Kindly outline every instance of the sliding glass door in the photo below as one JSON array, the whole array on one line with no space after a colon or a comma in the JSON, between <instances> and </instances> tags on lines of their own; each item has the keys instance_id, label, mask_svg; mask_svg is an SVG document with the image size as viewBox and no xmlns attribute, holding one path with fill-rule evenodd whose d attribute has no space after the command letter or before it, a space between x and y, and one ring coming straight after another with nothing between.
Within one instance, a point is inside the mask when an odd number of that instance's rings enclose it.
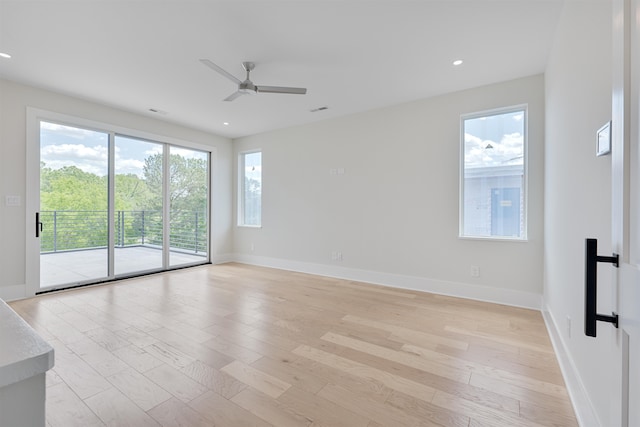
<instances>
[{"instance_id":1,"label":"sliding glass door","mask_svg":"<svg viewBox=\"0 0 640 427\"><path fill-rule=\"evenodd\" d=\"M39 214L40 250L40 267L41 287L61 285L69 283L99 280L108 276L108 168L109 134L101 132L41 121L40 128L40 207Z\"/></svg>"},{"instance_id":2,"label":"sliding glass door","mask_svg":"<svg viewBox=\"0 0 640 427\"><path fill-rule=\"evenodd\" d=\"M185 265L208 258L208 208L209 156L205 152L171 146L169 160L169 215L170 219L169 236L171 247L169 254L169 264L173 267Z\"/></svg>"},{"instance_id":3,"label":"sliding glass door","mask_svg":"<svg viewBox=\"0 0 640 427\"><path fill-rule=\"evenodd\" d=\"M163 269L163 159L164 144L152 142L119 135L115 135L114 218L114 271L116 275L128 274L140 271Z\"/></svg>"},{"instance_id":4,"label":"sliding glass door","mask_svg":"<svg viewBox=\"0 0 640 427\"><path fill-rule=\"evenodd\" d=\"M184 266L209 262L209 153L160 142L142 139L107 131L98 131L40 120L40 193L36 227L40 245L40 288L50 289L96 282Z\"/></svg>"}]
</instances>

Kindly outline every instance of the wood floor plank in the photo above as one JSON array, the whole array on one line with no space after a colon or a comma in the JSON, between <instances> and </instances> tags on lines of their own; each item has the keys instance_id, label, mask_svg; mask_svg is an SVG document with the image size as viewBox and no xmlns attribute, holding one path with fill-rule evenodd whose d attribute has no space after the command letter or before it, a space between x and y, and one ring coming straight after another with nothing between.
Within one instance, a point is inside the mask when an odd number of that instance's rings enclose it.
<instances>
[{"instance_id":1,"label":"wood floor plank","mask_svg":"<svg viewBox=\"0 0 640 427\"><path fill-rule=\"evenodd\" d=\"M210 427L212 423L186 404L175 398L171 398L165 402L155 407L148 412L156 421L164 427Z\"/></svg>"},{"instance_id":2,"label":"wood floor plank","mask_svg":"<svg viewBox=\"0 0 640 427\"><path fill-rule=\"evenodd\" d=\"M468 383L471 375L468 368L464 364L444 363L443 358L424 358L414 352L397 351L330 332L322 336L323 340L366 353L428 372L466 384Z\"/></svg>"},{"instance_id":3,"label":"wood floor plank","mask_svg":"<svg viewBox=\"0 0 640 427\"><path fill-rule=\"evenodd\" d=\"M431 403L436 406L468 416L469 418L478 420L482 425L501 427L540 427L541 425L521 417L519 415L504 411L499 411L459 397L443 392L437 391Z\"/></svg>"},{"instance_id":4,"label":"wood floor plank","mask_svg":"<svg viewBox=\"0 0 640 427\"><path fill-rule=\"evenodd\" d=\"M317 427L366 427L370 420L324 398L293 386L279 397L278 401L286 405L287 407L294 408L307 419L312 421L311 425Z\"/></svg>"},{"instance_id":5,"label":"wood floor plank","mask_svg":"<svg viewBox=\"0 0 640 427\"><path fill-rule=\"evenodd\" d=\"M521 403L520 412L521 417L543 425L554 426L561 426L578 427L578 424L573 413L573 409L570 405L565 407L553 406L550 407L534 404L525 401Z\"/></svg>"},{"instance_id":6,"label":"wood floor plank","mask_svg":"<svg viewBox=\"0 0 640 427\"><path fill-rule=\"evenodd\" d=\"M98 344L110 351L116 350L116 349L124 347L130 344L127 340L120 337L110 330L105 328L97 328L89 330L85 334Z\"/></svg>"},{"instance_id":7,"label":"wood floor plank","mask_svg":"<svg viewBox=\"0 0 640 427\"><path fill-rule=\"evenodd\" d=\"M109 376L121 371L130 368L127 364L117 357L111 352L107 350L90 339L85 339L68 344L68 348L83 359L88 364L101 375L105 377Z\"/></svg>"},{"instance_id":8,"label":"wood floor plank","mask_svg":"<svg viewBox=\"0 0 640 427\"><path fill-rule=\"evenodd\" d=\"M403 342L412 342L418 345L422 345L430 348L439 345L443 345L464 350L468 349L468 342L461 340L457 340L450 338L410 329L383 322L361 318L361 317L350 315L346 315L343 319L345 321L377 328L391 332L392 336Z\"/></svg>"},{"instance_id":9,"label":"wood floor plank","mask_svg":"<svg viewBox=\"0 0 640 427\"><path fill-rule=\"evenodd\" d=\"M248 364L252 363L261 358L262 355L244 347L238 345L225 339L221 336L217 336L203 343L206 346L221 353Z\"/></svg>"},{"instance_id":10,"label":"wood floor plank","mask_svg":"<svg viewBox=\"0 0 640 427\"><path fill-rule=\"evenodd\" d=\"M130 343L139 347L143 348L156 343L159 341L158 339L153 337L147 333L140 330L132 326L128 326L128 327L120 329L114 332L116 335L124 339Z\"/></svg>"},{"instance_id":11,"label":"wood floor plank","mask_svg":"<svg viewBox=\"0 0 640 427\"><path fill-rule=\"evenodd\" d=\"M133 369L118 373L107 378L111 384L112 384L142 409L146 411L172 398L171 394L144 376Z\"/></svg>"},{"instance_id":12,"label":"wood floor plank","mask_svg":"<svg viewBox=\"0 0 640 427\"><path fill-rule=\"evenodd\" d=\"M56 365L47 375L47 426L133 425L267 427L296 426L321 427L442 426L576 427L577 421L540 312L536 311L339 279L232 263L209 265L118 281L109 284L47 294L9 304L56 349Z\"/></svg>"},{"instance_id":13,"label":"wood floor plank","mask_svg":"<svg viewBox=\"0 0 640 427\"><path fill-rule=\"evenodd\" d=\"M277 398L289 388L292 385L278 378L254 368L238 360L222 368L221 371L230 375L247 385L273 398Z\"/></svg>"},{"instance_id":14,"label":"wood floor plank","mask_svg":"<svg viewBox=\"0 0 640 427\"><path fill-rule=\"evenodd\" d=\"M179 370L184 374L216 393L227 399L229 399L247 387L247 385L239 381L227 373L214 368L198 360Z\"/></svg>"},{"instance_id":15,"label":"wood floor plank","mask_svg":"<svg viewBox=\"0 0 640 427\"><path fill-rule=\"evenodd\" d=\"M299 357L289 362L295 367L300 370L322 378L327 381L327 384L338 384L342 387L375 402L384 403L392 391L392 390L381 382L371 378L366 378L354 375L314 360L303 357Z\"/></svg>"},{"instance_id":16,"label":"wood floor plank","mask_svg":"<svg viewBox=\"0 0 640 427\"><path fill-rule=\"evenodd\" d=\"M232 398L231 401L269 423L278 427L305 427L310 425L312 421L299 412L297 408L290 407L258 391L247 388Z\"/></svg>"},{"instance_id":17,"label":"wood floor plank","mask_svg":"<svg viewBox=\"0 0 640 427\"><path fill-rule=\"evenodd\" d=\"M64 346L54 345L56 362L56 372L69 387L82 399L86 398L103 391L107 390L111 387L108 381L77 355Z\"/></svg>"},{"instance_id":18,"label":"wood floor plank","mask_svg":"<svg viewBox=\"0 0 640 427\"><path fill-rule=\"evenodd\" d=\"M384 371L320 350L304 345L303 345L294 350L294 354L311 359L316 361L363 378L376 380L388 387L392 389L400 391L426 401L430 401L436 391L433 388L428 386L399 376L389 372Z\"/></svg>"},{"instance_id":19,"label":"wood floor plank","mask_svg":"<svg viewBox=\"0 0 640 427\"><path fill-rule=\"evenodd\" d=\"M112 388L86 399L85 402L98 417L103 421L106 426L117 427L156 427L160 425L157 422L143 411L130 400L115 388Z\"/></svg>"},{"instance_id":20,"label":"wood floor plank","mask_svg":"<svg viewBox=\"0 0 640 427\"><path fill-rule=\"evenodd\" d=\"M328 380L310 372L299 368L293 364L295 356L289 352L289 355L281 359L276 359L266 356L253 363L251 366L263 372L268 372L272 375L297 388L315 394L327 384Z\"/></svg>"},{"instance_id":21,"label":"wood floor plank","mask_svg":"<svg viewBox=\"0 0 640 427\"><path fill-rule=\"evenodd\" d=\"M173 346L164 342L160 341L143 348L145 351L154 357L165 363L173 366L179 368L186 366L196 360L195 358L184 353Z\"/></svg>"},{"instance_id":22,"label":"wood floor plank","mask_svg":"<svg viewBox=\"0 0 640 427\"><path fill-rule=\"evenodd\" d=\"M476 373L498 379L504 382L526 388L543 393L562 397L566 395L566 389L562 386L546 382L517 373L473 362L469 362L462 359L455 358L447 355L412 345L404 345L403 350L416 355L426 360L434 361L442 364L448 366L464 368L472 373Z\"/></svg>"},{"instance_id":23,"label":"wood floor plank","mask_svg":"<svg viewBox=\"0 0 640 427\"><path fill-rule=\"evenodd\" d=\"M205 393L207 388L173 367L165 364L143 373L144 375L177 398L186 403Z\"/></svg>"},{"instance_id":24,"label":"wood floor plank","mask_svg":"<svg viewBox=\"0 0 640 427\"><path fill-rule=\"evenodd\" d=\"M433 404L396 391L393 391L385 403L396 408L421 420L427 420L436 424L449 427L467 427L470 421L469 417L447 409L442 408Z\"/></svg>"},{"instance_id":25,"label":"wood floor plank","mask_svg":"<svg viewBox=\"0 0 640 427\"><path fill-rule=\"evenodd\" d=\"M154 368L163 364L163 362L152 356L144 350L132 344L128 346L117 349L112 352L114 355L122 360L131 367L142 373Z\"/></svg>"},{"instance_id":26,"label":"wood floor plank","mask_svg":"<svg viewBox=\"0 0 640 427\"><path fill-rule=\"evenodd\" d=\"M46 411L47 423L52 427L103 427L105 425L66 384L63 383L47 388Z\"/></svg>"},{"instance_id":27,"label":"wood floor plank","mask_svg":"<svg viewBox=\"0 0 640 427\"><path fill-rule=\"evenodd\" d=\"M329 384L318 393L319 396L363 417L374 420L381 425L388 426L406 426L411 427L419 425L419 420L405 411L383 403L376 402L365 397L336 385Z\"/></svg>"},{"instance_id":28,"label":"wood floor plank","mask_svg":"<svg viewBox=\"0 0 640 427\"><path fill-rule=\"evenodd\" d=\"M445 330L452 333L469 336L512 346L518 348L523 348L533 350L542 353L553 353L553 349L548 345L527 342L527 341L508 336L502 336L498 334L479 331L475 331L465 328L446 326Z\"/></svg>"},{"instance_id":29,"label":"wood floor plank","mask_svg":"<svg viewBox=\"0 0 640 427\"><path fill-rule=\"evenodd\" d=\"M551 412L558 412L567 415L573 414L573 408L567 393L558 395L550 394L546 394L523 387L505 382L500 379L478 374L472 374L470 384L485 390L496 392L502 395L516 399L520 401L520 407L526 404L536 405L537 406Z\"/></svg>"},{"instance_id":30,"label":"wood floor plank","mask_svg":"<svg viewBox=\"0 0 640 427\"><path fill-rule=\"evenodd\" d=\"M235 427L239 426L246 427L273 427L273 425L262 419L231 401L212 391L208 392L190 402L189 406L195 410L217 427Z\"/></svg>"},{"instance_id":31,"label":"wood floor plank","mask_svg":"<svg viewBox=\"0 0 640 427\"><path fill-rule=\"evenodd\" d=\"M101 326L89 317L78 312L78 311L73 310L58 314L58 316L65 321L71 324L81 332L86 332L92 329L98 328Z\"/></svg>"}]
</instances>

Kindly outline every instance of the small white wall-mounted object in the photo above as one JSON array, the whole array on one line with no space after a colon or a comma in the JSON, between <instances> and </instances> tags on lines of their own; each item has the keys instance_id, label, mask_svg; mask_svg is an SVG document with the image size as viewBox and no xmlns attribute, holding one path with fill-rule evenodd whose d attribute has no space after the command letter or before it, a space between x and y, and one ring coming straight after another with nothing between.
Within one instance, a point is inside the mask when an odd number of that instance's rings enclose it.
<instances>
[{"instance_id":1,"label":"small white wall-mounted object","mask_svg":"<svg viewBox=\"0 0 640 427\"><path fill-rule=\"evenodd\" d=\"M0 299L0 427L19 426L45 426L45 403L46 391L45 378L46 372L54 366L54 349L43 339L20 317L4 302Z\"/></svg>"}]
</instances>

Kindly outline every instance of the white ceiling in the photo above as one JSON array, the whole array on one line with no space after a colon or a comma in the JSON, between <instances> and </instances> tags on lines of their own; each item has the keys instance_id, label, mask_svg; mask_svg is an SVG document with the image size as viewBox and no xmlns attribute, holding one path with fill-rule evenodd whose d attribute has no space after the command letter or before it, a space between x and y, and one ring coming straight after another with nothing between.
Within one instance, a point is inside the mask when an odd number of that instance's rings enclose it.
<instances>
[{"instance_id":1,"label":"white ceiling","mask_svg":"<svg viewBox=\"0 0 640 427\"><path fill-rule=\"evenodd\" d=\"M154 0L14 1L0 0L0 51L12 54L12 59L0 59L0 77L67 94L233 138L349 114L543 72L564 0L250 0ZM308 87L307 95L262 94L241 97L232 102L221 101L236 90L235 84L198 62L205 57L244 81L241 61L254 61L257 65L250 78L259 85ZM326 105L328 110L313 113L309 110ZM455 68L451 62L460 58L466 62ZM150 108L165 111L166 115L148 112Z\"/></svg>"}]
</instances>

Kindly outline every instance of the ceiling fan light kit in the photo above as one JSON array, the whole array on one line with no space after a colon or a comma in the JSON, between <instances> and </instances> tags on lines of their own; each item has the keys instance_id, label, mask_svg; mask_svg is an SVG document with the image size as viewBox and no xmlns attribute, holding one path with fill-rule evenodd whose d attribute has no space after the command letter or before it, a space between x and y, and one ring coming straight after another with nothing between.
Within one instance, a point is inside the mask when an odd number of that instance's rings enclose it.
<instances>
[{"instance_id":1,"label":"ceiling fan light kit","mask_svg":"<svg viewBox=\"0 0 640 427\"><path fill-rule=\"evenodd\" d=\"M235 83L238 87L237 91L228 96L224 101L232 101L242 95L247 94L254 95L258 93L300 94L306 94L307 90L306 88L272 86L255 85L250 79L250 73L255 67L255 63L247 61L242 63L242 67L246 72L246 79L242 81L213 62L207 59L200 59L200 62Z\"/></svg>"}]
</instances>

